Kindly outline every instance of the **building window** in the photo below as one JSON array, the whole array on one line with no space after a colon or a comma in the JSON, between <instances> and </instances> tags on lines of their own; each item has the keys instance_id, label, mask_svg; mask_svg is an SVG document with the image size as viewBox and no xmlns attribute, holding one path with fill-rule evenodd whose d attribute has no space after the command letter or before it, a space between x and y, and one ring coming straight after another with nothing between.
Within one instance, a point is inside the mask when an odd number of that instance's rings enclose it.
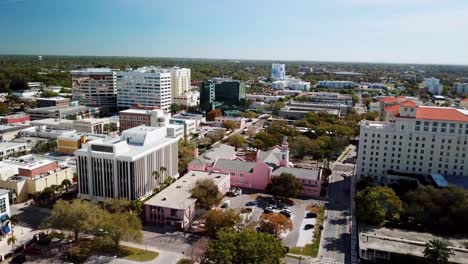
<instances>
[{"instance_id":1,"label":"building window","mask_svg":"<svg viewBox=\"0 0 468 264\"><path fill-rule=\"evenodd\" d=\"M6 200L5 198L1 198L0 201L0 211L2 214L6 212Z\"/></svg>"},{"instance_id":2,"label":"building window","mask_svg":"<svg viewBox=\"0 0 468 264\"><path fill-rule=\"evenodd\" d=\"M171 216L176 216L177 210L175 209L171 209Z\"/></svg>"}]
</instances>

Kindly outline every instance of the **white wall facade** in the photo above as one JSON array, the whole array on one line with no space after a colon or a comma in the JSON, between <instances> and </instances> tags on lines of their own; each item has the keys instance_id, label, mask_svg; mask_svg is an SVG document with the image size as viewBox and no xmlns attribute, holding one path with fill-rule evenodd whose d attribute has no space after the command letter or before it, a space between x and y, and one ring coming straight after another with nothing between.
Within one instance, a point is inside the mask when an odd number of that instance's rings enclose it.
<instances>
[{"instance_id":1,"label":"white wall facade","mask_svg":"<svg viewBox=\"0 0 468 264\"><path fill-rule=\"evenodd\" d=\"M362 121L360 125L360 142L357 163L357 177L368 176L374 177L377 182L388 183L387 173L389 170L400 173L427 175L434 173L438 173L447 175L468 176L468 158L466 154L468 149L468 122L459 122L443 120L429 120L413 118L400 118L396 117L394 122L384 122Z\"/></svg>"},{"instance_id":2,"label":"white wall facade","mask_svg":"<svg viewBox=\"0 0 468 264\"><path fill-rule=\"evenodd\" d=\"M171 103L171 73L156 72L145 68L144 69L128 72L117 72L117 106L119 109L130 108L135 104L139 104L143 106L155 106L165 110L169 110Z\"/></svg>"}]
</instances>

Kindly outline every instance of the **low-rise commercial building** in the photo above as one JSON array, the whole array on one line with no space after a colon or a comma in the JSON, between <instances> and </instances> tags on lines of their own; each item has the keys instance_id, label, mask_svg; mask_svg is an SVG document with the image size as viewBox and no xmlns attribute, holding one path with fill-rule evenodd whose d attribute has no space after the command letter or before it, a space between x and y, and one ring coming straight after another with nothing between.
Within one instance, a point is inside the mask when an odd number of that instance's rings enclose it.
<instances>
[{"instance_id":1,"label":"low-rise commercial building","mask_svg":"<svg viewBox=\"0 0 468 264\"><path fill-rule=\"evenodd\" d=\"M155 127L162 127L167 125L171 116L169 112L166 112L156 107L146 107L135 105L133 108L125 110L119 112L119 116L120 128L122 131L131 128L143 125Z\"/></svg>"},{"instance_id":2,"label":"low-rise commercial building","mask_svg":"<svg viewBox=\"0 0 468 264\"><path fill-rule=\"evenodd\" d=\"M188 229L196 214L195 209L196 199L192 197L192 190L199 180L211 179L218 188L218 189L224 196L230 189L230 175L225 173L198 171L189 171L188 173L153 197L148 200L144 203L145 219L146 223L151 224L164 224L174 226L179 230Z\"/></svg>"},{"instance_id":3,"label":"low-rise commercial building","mask_svg":"<svg viewBox=\"0 0 468 264\"><path fill-rule=\"evenodd\" d=\"M353 107L343 104L328 104L308 102L291 101L284 107L278 112L278 116L286 119L297 120L304 118L309 112L325 112L332 115L339 116L345 116Z\"/></svg>"},{"instance_id":4,"label":"low-rise commercial building","mask_svg":"<svg viewBox=\"0 0 468 264\"><path fill-rule=\"evenodd\" d=\"M0 121L1 123L6 125L11 124L24 124L29 122L30 120L30 116L25 113L21 112L22 113L17 113L0 117Z\"/></svg>"},{"instance_id":5,"label":"low-rise commercial building","mask_svg":"<svg viewBox=\"0 0 468 264\"><path fill-rule=\"evenodd\" d=\"M305 91L309 91L311 86L310 82L306 82L299 79L293 78L286 78L286 79L274 81L270 86L274 89L278 89L282 90L286 88L293 90Z\"/></svg>"},{"instance_id":6,"label":"low-rise commercial building","mask_svg":"<svg viewBox=\"0 0 468 264\"><path fill-rule=\"evenodd\" d=\"M70 105L70 100L69 98L61 97L49 97L47 98L37 98L36 100L37 106L38 108L47 107L66 107Z\"/></svg>"},{"instance_id":7,"label":"low-rise commercial building","mask_svg":"<svg viewBox=\"0 0 468 264\"><path fill-rule=\"evenodd\" d=\"M9 141L11 141L18 136L19 133L24 129L28 127L29 126L17 125L0 125L0 142Z\"/></svg>"},{"instance_id":8,"label":"low-rise commercial building","mask_svg":"<svg viewBox=\"0 0 468 264\"><path fill-rule=\"evenodd\" d=\"M37 108L31 109L27 111L30 115L32 120L45 119L49 118L58 119L72 119L72 120L98 117L100 112L99 107L92 107L77 105L79 106L55 107L51 107Z\"/></svg>"},{"instance_id":9,"label":"low-rise commercial building","mask_svg":"<svg viewBox=\"0 0 468 264\"><path fill-rule=\"evenodd\" d=\"M61 166L55 161L41 158L31 155L27 155L20 157L11 159L0 162L0 188L10 190L12 193L12 202L17 203L23 202L29 199L32 194L39 192L52 185L60 185L65 178L72 181L73 175L72 169L66 166Z\"/></svg>"},{"instance_id":10,"label":"low-rise commercial building","mask_svg":"<svg viewBox=\"0 0 468 264\"><path fill-rule=\"evenodd\" d=\"M448 248L451 252L449 259L450 263L457 263L464 264L468 263L468 251L466 247L468 239L458 238L442 237L428 233L411 231L392 228L375 228L360 226L358 238L359 248L359 257L365 260L374 262L385 261L389 263L401 263L402 256L406 255L419 258L424 261L424 251L426 247L426 243L432 240L440 240L447 241L449 245Z\"/></svg>"},{"instance_id":11,"label":"low-rise commercial building","mask_svg":"<svg viewBox=\"0 0 468 264\"><path fill-rule=\"evenodd\" d=\"M349 106L353 106L353 100L352 95L336 93L324 92L318 92L314 93L311 93L307 95L309 97L309 101L316 103L329 104L343 104Z\"/></svg>"},{"instance_id":12,"label":"low-rise commercial building","mask_svg":"<svg viewBox=\"0 0 468 264\"><path fill-rule=\"evenodd\" d=\"M324 81L319 81L317 87L321 88L340 89L352 89L359 86L358 85L358 84L354 82L350 81L336 81L322 80Z\"/></svg>"},{"instance_id":13,"label":"low-rise commercial building","mask_svg":"<svg viewBox=\"0 0 468 264\"><path fill-rule=\"evenodd\" d=\"M27 145L26 143L10 142L0 142L0 160L2 160L11 156L13 156L23 154L28 151Z\"/></svg>"},{"instance_id":14,"label":"low-rise commercial building","mask_svg":"<svg viewBox=\"0 0 468 264\"><path fill-rule=\"evenodd\" d=\"M82 148L83 144L84 144L89 141L96 138L91 136L83 135L75 133L66 133L68 134L61 135L57 137L57 151L66 154L73 155L75 151Z\"/></svg>"}]
</instances>

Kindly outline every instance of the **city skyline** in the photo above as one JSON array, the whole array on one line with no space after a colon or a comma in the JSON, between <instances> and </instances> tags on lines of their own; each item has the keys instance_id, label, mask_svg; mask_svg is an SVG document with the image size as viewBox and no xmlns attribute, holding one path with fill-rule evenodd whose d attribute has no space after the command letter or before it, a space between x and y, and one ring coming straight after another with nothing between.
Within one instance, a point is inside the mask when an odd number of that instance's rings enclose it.
<instances>
[{"instance_id":1,"label":"city skyline","mask_svg":"<svg viewBox=\"0 0 468 264\"><path fill-rule=\"evenodd\" d=\"M269 60L286 61L384 62L393 63L450 64L468 64L465 60L467 53L462 44L468 42L468 36L459 33L468 26L468 21L462 17L468 10L468 3L457 0L445 1L443 5L433 0L394 1L384 0L371 1L367 0L294 1L285 6L279 1L257 1L253 3L244 0L233 3L226 1L206 1L195 3L181 0L174 2L148 1L104 0L96 2L86 1L58 1L2 0L0 6L5 14L0 19L0 33L5 39L0 45L0 54L99 56L154 57Z\"/></svg>"}]
</instances>

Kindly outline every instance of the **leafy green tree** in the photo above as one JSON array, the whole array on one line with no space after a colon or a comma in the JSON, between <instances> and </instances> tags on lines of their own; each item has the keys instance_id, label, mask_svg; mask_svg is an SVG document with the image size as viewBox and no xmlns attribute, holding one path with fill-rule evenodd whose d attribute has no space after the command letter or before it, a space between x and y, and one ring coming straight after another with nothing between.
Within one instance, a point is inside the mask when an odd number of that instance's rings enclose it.
<instances>
[{"instance_id":1,"label":"leafy green tree","mask_svg":"<svg viewBox=\"0 0 468 264\"><path fill-rule=\"evenodd\" d=\"M52 210L49 217L45 222L45 226L56 229L73 231L75 237L75 241L78 241L80 232L89 232L91 233L96 231L98 224L103 216L107 213L96 204L77 199L70 202L61 200L57 201Z\"/></svg>"},{"instance_id":2,"label":"leafy green tree","mask_svg":"<svg viewBox=\"0 0 468 264\"><path fill-rule=\"evenodd\" d=\"M206 230L209 235L214 236L219 229L223 228L230 228L234 227L239 224L240 220L239 214L233 209L222 210L216 209L211 209L207 212L206 216L205 226L206 224Z\"/></svg>"},{"instance_id":3,"label":"leafy green tree","mask_svg":"<svg viewBox=\"0 0 468 264\"><path fill-rule=\"evenodd\" d=\"M238 124L234 121L231 120L227 120L222 123L222 127L232 131L238 128Z\"/></svg>"},{"instance_id":4,"label":"leafy green tree","mask_svg":"<svg viewBox=\"0 0 468 264\"><path fill-rule=\"evenodd\" d=\"M115 249L116 247L117 249L121 240L137 242L141 242L143 237L141 230L142 228L141 222L137 215L126 212L118 212L110 214L109 213L105 214L103 218L99 224L100 229L104 230L104 233L113 241Z\"/></svg>"},{"instance_id":5,"label":"leafy green tree","mask_svg":"<svg viewBox=\"0 0 468 264\"><path fill-rule=\"evenodd\" d=\"M228 141L230 145L235 147L236 148L242 148L245 143L245 139L242 135L237 134L230 136L228 139Z\"/></svg>"},{"instance_id":6,"label":"leafy green tree","mask_svg":"<svg viewBox=\"0 0 468 264\"><path fill-rule=\"evenodd\" d=\"M103 208L112 213L115 213L126 212L129 210L130 206L130 202L126 199L121 198L117 199L111 198L106 198L103 203Z\"/></svg>"},{"instance_id":7,"label":"leafy green tree","mask_svg":"<svg viewBox=\"0 0 468 264\"><path fill-rule=\"evenodd\" d=\"M426 243L424 251L423 250L425 260L429 264L448 264L449 262L449 258L452 253L450 249L448 247L448 243L442 240L434 239Z\"/></svg>"},{"instance_id":8,"label":"leafy green tree","mask_svg":"<svg viewBox=\"0 0 468 264\"><path fill-rule=\"evenodd\" d=\"M72 185L72 182L68 179L64 179L61 183L61 188L65 188L66 190L66 192L68 192L68 188Z\"/></svg>"},{"instance_id":9,"label":"leafy green tree","mask_svg":"<svg viewBox=\"0 0 468 264\"><path fill-rule=\"evenodd\" d=\"M272 178L271 182L267 185L266 190L270 193L276 197L294 198L300 196L303 192L303 188L302 184L293 174L289 173L281 173L280 175Z\"/></svg>"},{"instance_id":10,"label":"leafy green tree","mask_svg":"<svg viewBox=\"0 0 468 264\"><path fill-rule=\"evenodd\" d=\"M468 190L458 187L449 187L441 189L437 189L431 186L420 187L413 191L408 192L403 198L407 205L405 212L406 216L411 219L413 224L422 226L427 230L431 232L449 235L456 234L468 235L468 226L465 224L468 223Z\"/></svg>"},{"instance_id":11,"label":"leafy green tree","mask_svg":"<svg viewBox=\"0 0 468 264\"><path fill-rule=\"evenodd\" d=\"M358 192L355 199L356 203L356 214L359 220L374 225L383 225L387 221L392 221L399 220L402 209L402 202L392 189L387 187L368 187L365 189Z\"/></svg>"},{"instance_id":12,"label":"leafy green tree","mask_svg":"<svg viewBox=\"0 0 468 264\"><path fill-rule=\"evenodd\" d=\"M197 199L197 203L200 208L211 209L215 205L219 204L222 199L222 195L218 188L212 179L203 179L196 181L195 186L192 190L192 197Z\"/></svg>"},{"instance_id":13,"label":"leafy green tree","mask_svg":"<svg viewBox=\"0 0 468 264\"><path fill-rule=\"evenodd\" d=\"M262 132L257 133L254 138L254 140L252 144L252 147L263 150L267 150L278 144L279 144L278 140L272 135L270 133L262 131Z\"/></svg>"},{"instance_id":14,"label":"leafy green tree","mask_svg":"<svg viewBox=\"0 0 468 264\"><path fill-rule=\"evenodd\" d=\"M258 116L257 115L256 113L251 111L246 111L248 112L243 113L243 116L248 119L252 119Z\"/></svg>"},{"instance_id":15,"label":"leafy green tree","mask_svg":"<svg viewBox=\"0 0 468 264\"><path fill-rule=\"evenodd\" d=\"M41 97L46 98L59 96L59 94L55 92L47 90L46 90L41 93Z\"/></svg>"},{"instance_id":16,"label":"leafy green tree","mask_svg":"<svg viewBox=\"0 0 468 264\"><path fill-rule=\"evenodd\" d=\"M243 264L247 263L254 264L280 264L282 259L286 254L286 250L281 244L281 242L275 239L272 235L256 231L249 229L245 229L238 231L231 229L221 229L217 234L217 239L210 241L205 257L202 263L207 264L215 263L220 264Z\"/></svg>"},{"instance_id":17,"label":"leafy green tree","mask_svg":"<svg viewBox=\"0 0 468 264\"><path fill-rule=\"evenodd\" d=\"M185 140L187 139L180 139L178 145L178 155L179 161L178 165L179 173L183 174L182 173L187 170L188 163L193 159L194 151L197 146L195 141Z\"/></svg>"}]
</instances>

